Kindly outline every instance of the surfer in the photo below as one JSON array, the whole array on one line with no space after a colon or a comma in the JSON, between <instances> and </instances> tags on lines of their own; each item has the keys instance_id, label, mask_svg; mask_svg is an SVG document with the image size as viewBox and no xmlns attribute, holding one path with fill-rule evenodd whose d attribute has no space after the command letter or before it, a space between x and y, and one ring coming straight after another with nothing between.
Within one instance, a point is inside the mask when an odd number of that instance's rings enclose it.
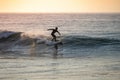
<instances>
[{"instance_id":1,"label":"surfer","mask_svg":"<svg viewBox=\"0 0 120 80\"><path fill-rule=\"evenodd\" d=\"M57 41L56 38L56 34L55 36L56 31L59 35L61 35L59 31L58 32L58 27L54 28L56 29L49 29L47 30L52 30L51 35L53 37L52 41Z\"/></svg>"}]
</instances>

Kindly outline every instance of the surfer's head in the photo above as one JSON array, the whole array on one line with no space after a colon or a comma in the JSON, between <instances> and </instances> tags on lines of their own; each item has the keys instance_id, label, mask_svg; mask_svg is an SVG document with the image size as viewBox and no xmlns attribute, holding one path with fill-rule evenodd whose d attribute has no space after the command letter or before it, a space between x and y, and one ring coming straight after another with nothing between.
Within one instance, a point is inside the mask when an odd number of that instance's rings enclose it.
<instances>
[{"instance_id":1,"label":"surfer's head","mask_svg":"<svg viewBox=\"0 0 120 80\"><path fill-rule=\"evenodd\" d=\"M58 30L58 27L54 28L57 30Z\"/></svg>"}]
</instances>

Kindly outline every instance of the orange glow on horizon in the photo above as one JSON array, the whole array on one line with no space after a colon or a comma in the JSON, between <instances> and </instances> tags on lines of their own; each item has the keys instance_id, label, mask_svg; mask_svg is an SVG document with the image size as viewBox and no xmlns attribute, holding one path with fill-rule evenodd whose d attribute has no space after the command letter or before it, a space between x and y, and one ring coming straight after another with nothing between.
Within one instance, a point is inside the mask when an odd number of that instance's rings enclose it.
<instances>
[{"instance_id":1,"label":"orange glow on horizon","mask_svg":"<svg viewBox=\"0 0 120 80\"><path fill-rule=\"evenodd\" d=\"M45 13L52 13L57 12L55 13L63 12L67 13L72 12L76 12L74 13L81 12L120 12L120 0L0 0L0 12L15 12L30 13L28 12L36 13L40 12Z\"/></svg>"}]
</instances>

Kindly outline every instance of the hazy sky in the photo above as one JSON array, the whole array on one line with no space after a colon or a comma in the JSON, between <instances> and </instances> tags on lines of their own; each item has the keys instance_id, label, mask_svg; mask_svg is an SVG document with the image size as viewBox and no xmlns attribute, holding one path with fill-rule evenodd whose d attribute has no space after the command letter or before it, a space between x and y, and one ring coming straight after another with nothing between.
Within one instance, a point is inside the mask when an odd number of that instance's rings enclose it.
<instances>
[{"instance_id":1,"label":"hazy sky","mask_svg":"<svg viewBox=\"0 0 120 80\"><path fill-rule=\"evenodd\" d=\"M0 0L0 12L21 12L25 13L26 11L26 13L33 12L31 13L40 12L47 13L47 12L51 13L58 12L56 13L62 12L66 13L75 12L75 13L80 12L78 13L85 12L91 12L89 13L94 12L120 12L120 0Z\"/></svg>"}]
</instances>

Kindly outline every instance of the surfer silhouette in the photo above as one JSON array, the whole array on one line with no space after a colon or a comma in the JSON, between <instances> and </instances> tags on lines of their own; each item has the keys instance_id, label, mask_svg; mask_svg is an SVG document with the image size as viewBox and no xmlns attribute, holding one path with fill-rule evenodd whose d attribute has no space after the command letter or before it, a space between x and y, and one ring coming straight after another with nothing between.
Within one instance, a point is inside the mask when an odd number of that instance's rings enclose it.
<instances>
[{"instance_id":1,"label":"surfer silhouette","mask_svg":"<svg viewBox=\"0 0 120 80\"><path fill-rule=\"evenodd\" d=\"M54 28L56 29L49 29L47 30L52 30L51 35L53 37L52 41L57 41L55 33L59 33L57 34L61 35L59 31L58 32L58 27Z\"/></svg>"}]
</instances>

